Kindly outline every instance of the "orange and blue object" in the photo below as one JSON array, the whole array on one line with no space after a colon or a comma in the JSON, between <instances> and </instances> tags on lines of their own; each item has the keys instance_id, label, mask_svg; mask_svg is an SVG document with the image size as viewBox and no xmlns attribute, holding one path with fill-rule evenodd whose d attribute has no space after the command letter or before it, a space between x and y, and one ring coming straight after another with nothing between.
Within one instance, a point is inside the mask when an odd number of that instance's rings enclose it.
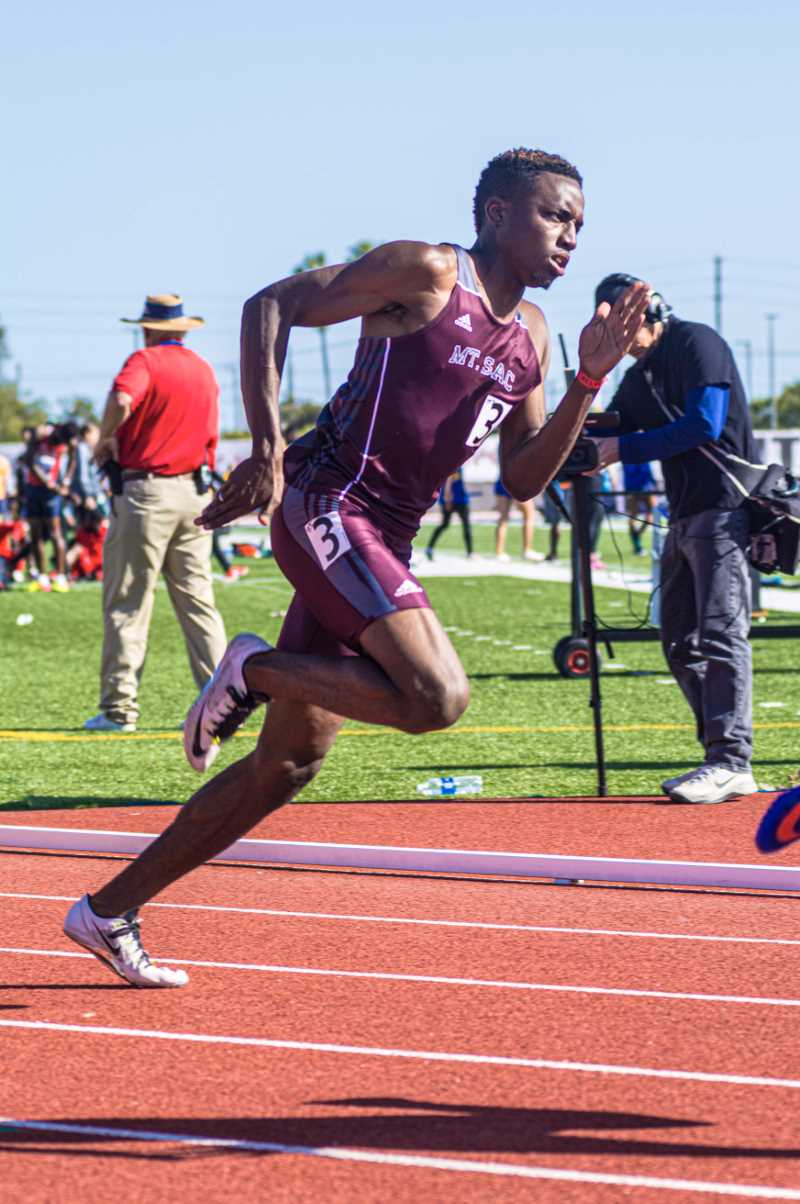
<instances>
[{"instance_id":1,"label":"orange and blue object","mask_svg":"<svg viewBox=\"0 0 800 1204\"><path fill-rule=\"evenodd\" d=\"M763 816L756 833L755 842L760 852L765 853L775 852L800 839L800 785L782 793L771 804Z\"/></svg>"}]
</instances>

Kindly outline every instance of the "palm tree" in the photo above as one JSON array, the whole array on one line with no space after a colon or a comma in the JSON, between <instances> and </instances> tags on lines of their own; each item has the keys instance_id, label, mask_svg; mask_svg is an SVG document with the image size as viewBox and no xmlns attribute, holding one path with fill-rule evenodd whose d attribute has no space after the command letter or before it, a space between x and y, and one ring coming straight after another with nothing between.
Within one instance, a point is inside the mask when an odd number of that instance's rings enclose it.
<instances>
[{"instance_id":1,"label":"palm tree","mask_svg":"<svg viewBox=\"0 0 800 1204\"><path fill-rule=\"evenodd\" d=\"M321 326L318 330L320 342L325 399L330 399L332 392L331 376L327 338L327 328ZM325 252L321 251L306 254L302 260L293 268L293 275L327 266L327 259ZM369 240L360 240L351 245L348 251L345 262L350 263L355 261L373 249L375 244ZM290 394L293 394L293 381L290 381Z\"/></svg>"},{"instance_id":2,"label":"palm tree","mask_svg":"<svg viewBox=\"0 0 800 1204\"><path fill-rule=\"evenodd\" d=\"M346 258L347 263L353 262L365 255L374 248L376 244L369 240L360 240L350 246Z\"/></svg>"},{"instance_id":3,"label":"palm tree","mask_svg":"<svg viewBox=\"0 0 800 1204\"><path fill-rule=\"evenodd\" d=\"M327 331L326 327L319 327L318 331L320 342L325 399L329 399L332 391L330 367L327 340ZM293 274L297 274L326 266L327 260L324 250L306 254L301 262L294 267Z\"/></svg>"}]
</instances>

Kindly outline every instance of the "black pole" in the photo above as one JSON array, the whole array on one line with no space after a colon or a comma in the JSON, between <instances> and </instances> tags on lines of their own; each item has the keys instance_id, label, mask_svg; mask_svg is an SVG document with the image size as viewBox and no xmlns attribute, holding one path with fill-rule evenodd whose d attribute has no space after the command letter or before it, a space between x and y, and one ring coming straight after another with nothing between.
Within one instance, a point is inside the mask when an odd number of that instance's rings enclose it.
<instances>
[{"instance_id":1,"label":"black pole","mask_svg":"<svg viewBox=\"0 0 800 1204\"><path fill-rule=\"evenodd\" d=\"M592 580L590 538L589 508L592 503L590 478L581 475L571 479L574 493L573 534L576 538L580 571L580 586L583 604L583 616L582 633L588 644L590 672L590 704L593 714L597 767L598 797L606 797L608 793L607 787L602 720L602 702L600 682L600 670L597 646L597 629Z\"/></svg>"},{"instance_id":2,"label":"black pole","mask_svg":"<svg viewBox=\"0 0 800 1204\"><path fill-rule=\"evenodd\" d=\"M583 619L583 614L581 602L580 540L575 519L576 501L573 490L573 500L567 503L572 513L572 521L570 527L570 547L571 569L570 592L571 614L571 625L572 635L577 638L582 635Z\"/></svg>"}]
</instances>

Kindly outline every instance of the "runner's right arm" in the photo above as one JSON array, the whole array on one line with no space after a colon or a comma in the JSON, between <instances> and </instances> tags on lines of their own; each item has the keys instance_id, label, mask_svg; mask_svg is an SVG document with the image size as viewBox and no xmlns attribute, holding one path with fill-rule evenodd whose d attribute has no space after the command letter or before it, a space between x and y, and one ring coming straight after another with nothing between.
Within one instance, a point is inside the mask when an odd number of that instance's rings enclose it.
<instances>
[{"instance_id":1,"label":"runner's right arm","mask_svg":"<svg viewBox=\"0 0 800 1204\"><path fill-rule=\"evenodd\" d=\"M362 317L366 334L401 333L425 324L442 306L455 280L455 255L450 249L417 242L394 242L375 249L351 264L330 266L291 276L266 287L244 303L241 332L241 387L246 414L253 439L252 455L240 464L197 521L206 528L214 529L256 509L265 523L280 501L283 486L282 473L283 438L280 425L278 393L292 327L322 327Z\"/></svg>"}]
</instances>

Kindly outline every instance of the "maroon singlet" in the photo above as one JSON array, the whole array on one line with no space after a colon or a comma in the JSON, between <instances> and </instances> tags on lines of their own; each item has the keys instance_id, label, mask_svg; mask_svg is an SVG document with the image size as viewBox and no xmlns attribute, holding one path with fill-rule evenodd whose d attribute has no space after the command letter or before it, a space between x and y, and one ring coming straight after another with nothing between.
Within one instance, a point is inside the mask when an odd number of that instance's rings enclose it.
<instances>
[{"instance_id":1,"label":"maroon singlet","mask_svg":"<svg viewBox=\"0 0 800 1204\"><path fill-rule=\"evenodd\" d=\"M457 246L458 272L456 285L441 313L421 331L394 338L361 337L350 376L323 411L315 429L288 449L285 458L286 491L271 523L272 547L277 563L296 590L278 641L282 649L331 656L357 653L364 628L397 610L431 606L424 589L409 567L412 539L445 478L462 465L542 379L537 354L521 314L506 325L492 316L478 290L471 259L465 250Z\"/></svg>"},{"instance_id":2,"label":"maroon singlet","mask_svg":"<svg viewBox=\"0 0 800 1204\"><path fill-rule=\"evenodd\" d=\"M334 494L366 506L380 524L399 536L412 537L447 477L463 464L506 417L542 380L539 360L524 319L519 312L511 323L502 323L490 312L478 289L471 258L463 248L455 246L458 263L457 282L443 310L418 332L395 337L361 337L350 375L321 414L315 429L288 449L285 459L286 483L304 492Z\"/></svg>"}]
</instances>

